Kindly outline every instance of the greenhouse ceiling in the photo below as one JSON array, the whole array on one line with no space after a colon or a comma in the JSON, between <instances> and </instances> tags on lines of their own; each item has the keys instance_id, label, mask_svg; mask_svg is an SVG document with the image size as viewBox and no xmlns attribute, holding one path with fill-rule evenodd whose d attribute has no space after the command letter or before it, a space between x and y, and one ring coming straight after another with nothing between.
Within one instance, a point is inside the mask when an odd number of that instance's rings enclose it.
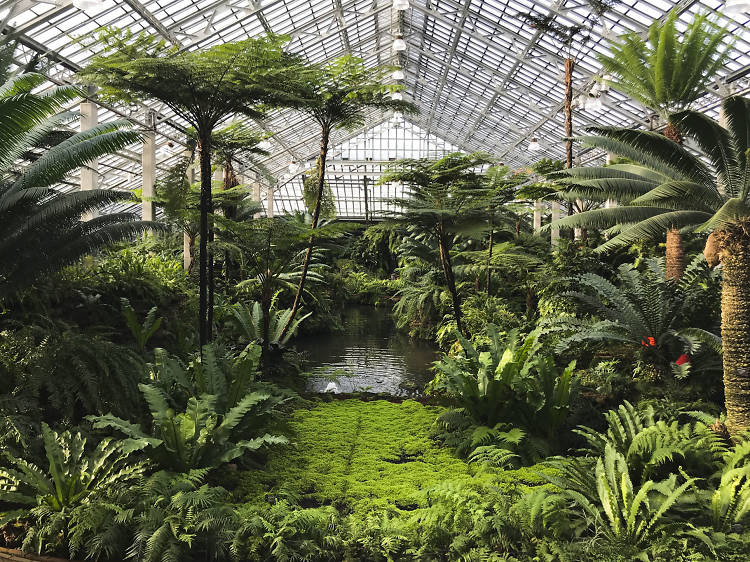
<instances>
[{"instance_id":1,"label":"greenhouse ceiling","mask_svg":"<svg viewBox=\"0 0 750 562\"><path fill-rule=\"evenodd\" d=\"M730 59L713 86L700 101L699 108L714 112L723 94L750 90L750 14L727 13L724 2L708 0L679 2L627 0L612 3L604 14L598 17L585 0L534 2L519 0L229 0L0 0L0 20L4 34L18 41L17 61L22 64L42 52L51 63L47 71L52 83L67 83L96 51L97 45L78 41L104 25L157 34L183 49L196 49L271 32L290 36L288 49L319 63L349 53L363 58L368 65L393 65L403 69L404 98L414 101L420 113L407 117L371 113L362 129L335 136L331 180L341 216L360 217L361 184L376 178L387 162L397 158L434 155L453 150L485 151L512 167L520 167L543 157L563 157L564 59L574 58L574 134L593 124L643 126L649 121L650 111L616 91L598 92L595 77L602 75L595 54L606 51L606 40L628 31L642 32L676 6L685 22L693 12L713 11L721 24L728 26L736 41ZM293 110L283 110L256 122L257 127L271 132L270 155L246 166L263 171L262 182L276 193L276 210L301 209L299 171L318 154L318 127ZM157 121L158 167L162 172L179 153L185 125L166 108L154 103ZM141 166L138 146L99 162L100 185L131 189ZM557 24L582 28L569 50L552 35L533 28L521 14L525 13L551 17ZM125 116L144 126L145 107L102 108L99 115L100 121ZM394 51L394 40L403 36L405 50ZM390 196L384 191L374 198Z\"/></svg>"}]
</instances>

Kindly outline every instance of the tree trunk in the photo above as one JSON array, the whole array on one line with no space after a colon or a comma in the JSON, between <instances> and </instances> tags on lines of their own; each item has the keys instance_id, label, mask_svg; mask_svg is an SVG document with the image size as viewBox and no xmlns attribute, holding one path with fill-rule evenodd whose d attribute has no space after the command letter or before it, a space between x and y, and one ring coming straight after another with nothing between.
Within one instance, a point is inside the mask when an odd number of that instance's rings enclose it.
<instances>
[{"instance_id":1,"label":"tree trunk","mask_svg":"<svg viewBox=\"0 0 750 562\"><path fill-rule=\"evenodd\" d=\"M325 167L327 155L329 138L331 132L329 128L324 126L322 130L318 163L318 189L312 219L312 229L316 230L319 219L325 182ZM294 301L291 313L281 332L280 339L284 338L290 328L299 309L311 258L314 246L314 233L309 238L308 245L303 264L303 268Z\"/></svg>"},{"instance_id":2,"label":"tree trunk","mask_svg":"<svg viewBox=\"0 0 750 562\"><path fill-rule=\"evenodd\" d=\"M462 314L460 299L457 289L450 256L450 251L446 244L442 235L438 239L440 258L448 288L452 298L453 308L458 332L465 336L463 327Z\"/></svg>"},{"instance_id":3,"label":"tree trunk","mask_svg":"<svg viewBox=\"0 0 750 562\"><path fill-rule=\"evenodd\" d=\"M721 331L723 352L725 405L727 412L727 427L733 437L750 428L750 221L745 221L738 225L734 225L718 233L721 250L720 256L723 267L722 297L721 301L722 317Z\"/></svg>"},{"instance_id":4,"label":"tree trunk","mask_svg":"<svg viewBox=\"0 0 750 562\"><path fill-rule=\"evenodd\" d=\"M682 235L677 228L670 228L666 234L665 269L665 275L666 279L670 279L679 280L683 275L685 268L685 255Z\"/></svg>"},{"instance_id":5,"label":"tree trunk","mask_svg":"<svg viewBox=\"0 0 750 562\"><path fill-rule=\"evenodd\" d=\"M668 122L664 130L664 136L678 144L682 144L683 140L682 134L677 126Z\"/></svg>"},{"instance_id":6,"label":"tree trunk","mask_svg":"<svg viewBox=\"0 0 750 562\"><path fill-rule=\"evenodd\" d=\"M493 249L493 239L494 229L491 220L491 225L489 237L488 257L487 262L487 278L486 282L487 288L487 296L490 297L491 285L491 268Z\"/></svg>"},{"instance_id":7,"label":"tree trunk","mask_svg":"<svg viewBox=\"0 0 750 562\"><path fill-rule=\"evenodd\" d=\"M212 229L209 223L212 211L212 182L210 148L210 130L209 137L200 139L200 162L201 184L200 211L200 226L199 230L200 240L199 273L199 341L201 349L211 340L211 331L209 321L208 307L209 301L208 297L210 281L209 277L213 269L208 267L211 260L209 254L209 237Z\"/></svg>"},{"instance_id":8,"label":"tree trunk","mask_svg":"<svg viewBox=\"0 0 750 562\"><path fill-rule=\"evenodd\" d=\"M573 144L572 137L573 133L572 114L572 101L573 97L572 76L575 64L573 58L567 58L565 61L565 97L564 101L565 123L565 134L566 138L565 142L566 164L566 168L573 168Z\"/></svg>"}]
</instances>

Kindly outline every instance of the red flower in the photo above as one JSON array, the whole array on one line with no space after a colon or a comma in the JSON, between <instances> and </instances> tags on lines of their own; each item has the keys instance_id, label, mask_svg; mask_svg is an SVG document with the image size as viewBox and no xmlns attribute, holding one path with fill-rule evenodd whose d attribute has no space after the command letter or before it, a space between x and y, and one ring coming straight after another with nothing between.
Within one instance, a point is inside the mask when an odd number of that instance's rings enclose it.
<instances>
[{"instance_id":1,"label":"red flower","mask_svg":"<svg viewBox=\"0 0 750 562\"><path fill-rule=\"evenodd\" d=\"M682 365L690 362L689 356L685 355L687 354L683 354L675 361L676 365Z\"/></svg>"},{"instance_id":2,"label":"red flower","mask_svg":"<svg viewBox=\"0 0 750 562\"><path fill-rule=\"evenodd\" d=\"M648 337L644 339L643 338L641 344L645 347L655 347L655 342L656 344L654 337Z\"/></svg>"}]
</instances>

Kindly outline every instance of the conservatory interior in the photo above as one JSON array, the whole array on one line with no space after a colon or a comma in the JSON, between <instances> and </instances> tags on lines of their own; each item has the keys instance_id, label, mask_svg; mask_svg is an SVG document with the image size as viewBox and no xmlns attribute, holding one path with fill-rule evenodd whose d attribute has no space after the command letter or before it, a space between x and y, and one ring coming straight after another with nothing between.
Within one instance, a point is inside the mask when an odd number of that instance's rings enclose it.
<instances>
[{"instance_id":1,"label":"conservatory interior","mask_svg":"<svg viewBox=\"0 0 750 562\"><path fill-rule=\"evenodd\" d=\"M749 561L750 557L750 1L736 0L0 0L0 560L139 562L347 561Z\"/></svg>"}]
</instances>

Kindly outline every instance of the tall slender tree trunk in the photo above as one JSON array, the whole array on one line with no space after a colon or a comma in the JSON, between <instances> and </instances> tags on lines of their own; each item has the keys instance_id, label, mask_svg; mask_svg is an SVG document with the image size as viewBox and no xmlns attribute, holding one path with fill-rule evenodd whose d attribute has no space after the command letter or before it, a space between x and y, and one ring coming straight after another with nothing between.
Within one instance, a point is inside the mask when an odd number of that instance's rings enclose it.
<instances>
[{"instance_id":1,"label":"tall slender tree trunk","mask_svg":"<svg viewBox=\"0 0 750 562\"><path fill-rule=\"evenodd\" d=\"M209 137L200 139L200 162L201 184L200 211L200 226L199 230L200 242L199 271L199 342L202 349L211 339L211 328L209 322L209 287L211 283L210 278L214 268L208 266L211 261L209 246L209 238L212 231L210 218L212 214L212 185L210 147L210 130Z\"/></svg>"},{"instance_id":2,"label":"tall slender tree trunk","mask_svg":"<svg viewBox=\"0 0 750 562\"><path fill-rule=\"evenodd\" d=\"M491 288L491 267L493 250L494 234L494 226L491 218L491 224L489 236L488 252L487 267L487 277L486 281L487 291L487 296L490 296Z\"/></svg>"},{"instance_id":3,"label":"tall slender tree trunk","mask_svg":"<svg viewBox=\"0 0 750 562\"><path fill-rule=\"evenodd\" d=\"M666 236L665 267L665 275L666 279L670 279L679 280L683 275L685 268L685 256L682 235L677 228L672 228L667 231Z\"/></svg>"},{"instance_id":4,"label":"tall slender tree trunk","mask_svg":"<svg viewBox=\"0 0 750 562\"><path fill-rule=\"evenodd\" d=\"M450 256L450 251L444 240L444 236L440 234L438 242L441 264L443 269L447 285L452 298L453 309L456 322L457 329L462 335L466 336L463 327L463 322L460 298L457 289Z\"/></svg>"},{"instance_id":5,"label":"tall slender tree trunk","mask_svg":"<svg viewBox=\"0 0 750 562\"><path fill-rule=\"evenodd\" d=\"M328 144L331 130L328 126L323 126L322 131L319 156L318 161L318 187L312 219L312 229L315 230L318 224L323 196L325 181L325 168L328 148ZM303 264L303 268L294 301L291 313L286 323L281 332L280 339L284 338L290 328L299 309L314 246L314 232L309 237L308 245Z\"/></svg>"},{"instance_id":6,"label":"tall slender tree trunk","mask_svg":"<svg viewBox=\"0 0 750 562\"><path fill-rule=\"evenodd\" d=\"M565 142L566 164L566 168L573 168L573 144L572 137L573 133L572 114L572 104L573 94L572 77L575 64L574 59L569 57L565 61L565 95L564 102L565 124L565 134L566 138Z\"/></svg>"},{"instance_id":7,"label":"tall slender tree trunk","mask_svg":"<svg viewBox=\"0 0 750 562\"><path fill-rule=\"evenodd\" d=\"M722 317L721 331L723 352L725 405L727 412L726 426L733 436L750 428L750 220L738 224L733 225L718 233L719 255L723 268L722 297L721 301Z\"/></svg>"}]
</instances>

